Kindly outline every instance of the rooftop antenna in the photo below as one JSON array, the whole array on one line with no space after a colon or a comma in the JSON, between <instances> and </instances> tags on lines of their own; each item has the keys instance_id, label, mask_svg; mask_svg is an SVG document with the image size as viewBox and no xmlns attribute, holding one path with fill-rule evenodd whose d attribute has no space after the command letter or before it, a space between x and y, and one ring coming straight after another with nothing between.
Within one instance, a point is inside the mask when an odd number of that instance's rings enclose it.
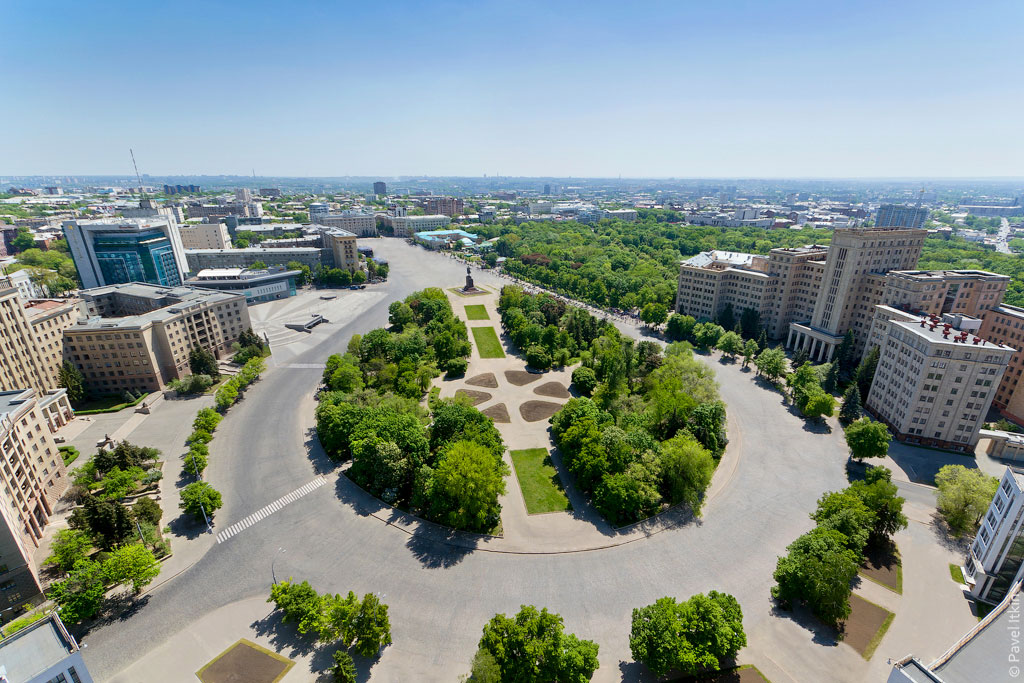
<instances>
[{"instance_id":1,"label":"rooftop antenna","mask_svg":"<svg viewBox=\"0 0 1024 683\"><path fill-rule=\"evenodd\" d=\"M130 154L132 159L133 165L139 185L140 198L145 199L145 195L142 184L141 177L138 170L137 165L132 148L130 148Z\"/></svg>"},{"instance_id":2,"label":"rooftop antenna","mask_svg":"<svg viewBox=\"0 0 1024 683\"><path fill-rule=\"evenodd\" d=\"M925 194L925 190L923 187L919 192L919 196L918 201L915 208L921 208L924 192Z\"/></svg>"}]
</instances>

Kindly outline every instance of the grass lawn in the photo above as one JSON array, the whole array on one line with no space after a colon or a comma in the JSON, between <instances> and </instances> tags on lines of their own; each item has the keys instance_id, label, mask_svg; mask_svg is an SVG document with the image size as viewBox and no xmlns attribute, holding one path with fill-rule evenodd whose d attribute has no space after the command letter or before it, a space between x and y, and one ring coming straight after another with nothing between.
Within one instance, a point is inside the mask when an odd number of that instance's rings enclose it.
<instances>
[{"instance_id":1,"label":"grass lawn","mask_svg":"<svg viewBox=\"0 0 1024 683\"><path fill-rule=\"evenodd\" d=\"M572 510L571 505L561 487L557 472L551 462L547 449L543 448L510 451L516 474L529 514Z\"/></svg>"},{"instance_id":2,"label":"grass lawn","mask_svg":"<svg viewBox=\"0 0 1024 683\"><path fill-rule=\"evenodd\" d=\"M505 354L500 341L493 327L472 327L471 330L481 358L504 358Z\"/></svg>"},{"instance_id":3,"label":"grass lawn","mask_svg":"<svg viewBox=\"0 0 1024 683\"><path fill-rule=\"evenodd\" d=\"M73 446L59 446L58 449L62 456L65 466L70 465L79 457L80 453L78 449Z\"/></svg>"},{"instance_id":4,"label":"grass lawn","mask_svg":"<svg viewBox=\"0 0 1024 683\"><path fill-rule=\"evenodd\" d=\"M949 569L951 577L954 581L962 585L966 585L961 568L957 565L949 562Z\"/></svg>"},{"instance_id":5,"label":"grass lawn","mask_svg":"<svg viewBox=\"0 0 1024 683\"><path fill-rule=\"evenodd\" d=\"M465 305L465 310L467 319L472 321L479 320L490 320L489 315L484 305Z\"/></svg>"}]
</instances>

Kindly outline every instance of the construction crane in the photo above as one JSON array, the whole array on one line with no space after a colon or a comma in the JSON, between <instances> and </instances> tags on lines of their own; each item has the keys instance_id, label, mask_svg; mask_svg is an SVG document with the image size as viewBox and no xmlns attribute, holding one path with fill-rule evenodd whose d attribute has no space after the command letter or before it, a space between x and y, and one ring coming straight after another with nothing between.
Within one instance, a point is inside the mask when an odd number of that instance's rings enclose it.
<instances>
[{"instance_id":1,"label":"construction crane","mask_svg":"<svg viewBox=\"0 0 1024 683\"><path fill-rule=\"evenodd\" d=\"M137 165L132 148L130 148L130 153L139 186L140 198L145 199L145 195L142 182L141 177L138 170Z\"/></svg>"}]
</instances>

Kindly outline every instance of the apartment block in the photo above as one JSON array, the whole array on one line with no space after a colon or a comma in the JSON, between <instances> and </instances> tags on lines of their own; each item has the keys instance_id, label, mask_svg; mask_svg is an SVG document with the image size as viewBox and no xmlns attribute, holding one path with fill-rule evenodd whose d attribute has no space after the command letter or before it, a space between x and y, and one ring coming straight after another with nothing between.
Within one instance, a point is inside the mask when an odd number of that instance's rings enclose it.
<instances>
[{"instance_id":1,"label":"apartment block","mask_svg":"<svg viewBox=\"0 0 1024 683\"><path fill-rule=\"evenodd\" d=\"M86 221L72 220L64 221L63 230L73 259L84 288L131 282L142 282L165 286L176 286L182 284L185 259L181 239L176 224L166 217L159 216L150 218L130 218Z\"/></svg>"},{"instance_id":2,"label":"apartment block","mask_svg":"<svg viewBox=\"0 0 1024 683\"><path fill-rule=\"evenodd\" d=\"M79 314L78 300L31 300L26 302L21 299L17 290L11 287L5 287L6 281L0 279L0 390L8 391L18 389L33 388L40 396L57 388L59 367L62 361L62 347L61 338L63 330L75 322Z\"/></svg>"},{"instance_id":3,"label":"apartment block","mask_svg":"<svg viewBox=\"0 0 1024 683\"><path fill-rule=\"evenodd\" d=\"M1007 467L968 553L964 566L964 575L970 587L971 594L978 599L990 603L999 603L1010 589L1024 578L1022 570L1024 566L1024 474Z\"/></svg>"},{"instance_id":4,"label":"apartment block","mask_svg":"<svg viewBox=\"0 0 1024 683\"><path fill-rule=\"evenodd\" d=\"M450 216L442 215L404 216L396 215L389 218L393 228L395 237L410 237L417 232L420 232L439 229L447 227L451 222Z\"/></svg>"},{"instance_id":5,"label":"apartment block","mask_svg":"<svg viewBox=\"0 0 1024 683\"><path fill-rule=\"evenodd\" d=\"M359 262L356 235L352 232L340 228L328 227L321 230L324 248L330 249L333 259L334 267L353 271L359 269Z\"/></svg>"},{"instance_id":6,"label":"apartment block","mask_svg":"<svg viewBox=\"0 0 1024 683\"><path fill-rule=\"evenodd\" d=\"M231 239L226 224L219 223L201 223L182 226L179 230L183 249L226 249L232 246Z\"/></svg>"},{"instance_id":7,"label":"apartment block","mask_svg":"<svg viewBox=\"0 0 1024 683\"><path fill-rule=\"evenodd\" d=\"M982 322L978 318L944 313L943 317L925 316L913 321L894 319L888 321L873 382L866 403L868 411L888 425L896 439L910 443L968 452L972 451L979 438L979 432L1014 349L976 336Z\"/></svg>"},{"instance_id":8,"label":"apartment block","mask_svg":"<svg viewBox=\"0 0 1024 683\"><path fill-rule=\"evenodd\" d=\"M876 213L875 222L875 227L884 228L889 227L922 228L929 214L929 209L891 204L885 204L880 206Z\"/></svg>"},{"instance_id":9,"label":"apartment block","mask_svg":"<svg viewBox=\"0 0 1024 683\"><path fill-rule=\"evenodd\" d=\"M218 358L224 356L242 331L251 326L245 295L188 287L165 288L136 283L97 288L80 292L86 316L64 331L64 354L83 374L87 386L94 394L115 394L130 390L134 392L161 390L169 381L189 375L189 352L195 347L205 348Z\"/></svg>"},{"instance_id":10,"label":"apartment block","mask_svg":"<svg viewBox=\"0 0 1024 683\"><path fill-rule=\"evenodd\" d=\"M373 183L373 191L375 195L387 195L387 186L385 182L381 181L377 181Z\"/></svg>"},{"instance_id":11,"label":"apartment block","mask_svg":"<svg viewBox=\"0 0 1024 683\"><path fill-rule=\"evenodd\" d=\"M319 214L314 222L314 224L340 229L351 233L359 237L376 237L378 234L375 214L356 211L344 211L338 214Z\"/></svg>"},{"instance_id":12,"label":"apartment block","mask_svg":"<svg viewBox=\"0 0 1024 683\"><path fill-rule=\"evenodd\" d=\"M0 486L0 609L19 606L39 596L41 589L38 572L32 554L38 548L55 505L69 484L62 458L52 437L48 422L39 406L40 400L33 389L0 392ZM67 400L62 389L46 399L51 403Z\"/></svg>"},{"instance_id":13,"label":"apartment block","mask_svg":"<svg viewBox=\"0 0 1024 683\"><path fill-rule=\"evenodd\" d=\"M460 198L441 196L425 198L421 204L427 214L436 215L445 215L450 217L454 217L464 213L464 200Z\"/></svg>"},{"instance_id":14,"label":"apartment block","mask_svg":"<svg viewBox=\"0 0 1024 683\"><path fill-rule=\"evenodd\" d=\"M1024 388L1018 393L1018 386L1021 381L1024 370L1024 308L1003 304L987 310L983 318L980 334L991 341L1008 345L1019 350L1012 356L996 392L993 404L1000 412L1010 419L1024 424Z\"/></svg>"}]
</instances>

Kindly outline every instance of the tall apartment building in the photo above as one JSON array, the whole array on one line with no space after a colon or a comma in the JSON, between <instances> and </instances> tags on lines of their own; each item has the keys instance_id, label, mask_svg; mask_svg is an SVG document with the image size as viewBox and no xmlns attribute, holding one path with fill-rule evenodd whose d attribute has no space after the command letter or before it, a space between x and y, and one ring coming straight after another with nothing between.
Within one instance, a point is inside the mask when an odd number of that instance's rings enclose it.
<instances>
[{"instance_id":1,"label":"tall apartment building","mask_svg":"<svg viewBox=\"0 0 1024 683\"><path fill-rule=\"evenodd\" d=\"M337 214L318 214L316 220L310 219L316 224L344 230L360 237L376 237L378 233L376 223L376 218L375 214L354 210L347 210Z\"/></svg>"},{"instance_id":2,"label":"tall apartment building","mask_svg":"<svg viewBox=\"0 0 1024 683\"><path fill-rule=\"evenodd\" d=\"M83 221L75 220L64 221L63 228L70 252L84 288L131 282L144 282L156 285L175 286L182 283L185 258L180 236L175 223L164 217Z\"/></svg>"},{"instance_id":3,"label":"tall apartment building","mask_svg":"<svg viewBox=\"0 0 1024 683\"><path fill-rule=\"evenodd\" d=\"M9 390L32 388L41 396L58 388L58 372L62 359L62 331L75 322L79 314L78 300L37 300L23 301L16 290L5 286L5 281L0 280L0 390Z\"/></svg>"},{"instance_id":4,"label":"tall apartment building","mask_svg":"<svg viewBox=\"0 0 1024 683\"><path fill-rule=\"evenodd\" d=\"M236 204L249 204L252 200L252 193L250 189L246 188L237 188L234 193Z\"/></svg>"},{"instance_id":5,"label":"tall apartment building","mask_svg":"<svg viewBox=\"0 0 1024 683\"><path fill-rule=\"evenodd\" d=\"M445 215L428 215L418 216L396 215L389 217L389 219L393 228L395 237L410 237L417 232L439 229L447 227L451 222L450 217Z\"/></svg>"},{"instance_id":6,"label":"tall apartment building","mask_svg":"<svg viewBox=\"0 0 1024 683\"><path fill-rule=\"evenodd\" d=\"M379 196L387 194L387 186L385 182L381 181L377 181L373 183L373 190L374 194Z\"/></svg>"},{"instance_id":7,"label":"tall apartment building","mask_svg":"<svg viewBox=\"0 0 1024 683\"><path fill-rule=\"evenodd\" d=\"M353 232L335 227L326 227L321 230L324 248L329 248L333 256L334 267L353 271L359 269L359 261L356 236Z\"/></svg>"},{"instance_id":8,"label":"tall apartment building","mask_svg":"<svg viewBox=\"0 0 1024 683\"><path fill-rule=\"evenodd\" d=\"M441 196L429 197L423 202L423 206L426 213L432 215L445 215L450 217L454 217L464 213L464 200L460 198Z\"/></svg>"},{"instance_id":9,"label":"tall apartment building","mask_svg":"<svg viewBox=\"0 0 1024 683\"><path fill-rule=\"evenodd\" d=\"M167 288L138 283L131 283L97 288L80 292L86 316L64 331L64 354L83 374L87 387L95 394L117 394L127 391L155 391L163 388L166 383L189 374L189 352L196 346L206 349L218 358L224 355L242 331L251 326L245 295L188 287Z\"/></svg>"},{"instance_id":10,"label":"tall apartment building","mask_svg":"<svg viewBox=\"0 0 1024 683\"><path fill-rule=\"evenodd\" d=\"M876 213L875 222L875 227L882 228L922 228L929 214L929 209L891 204L885 204L880 206Z\"/></svg>"},{"instance_id":11,"label":"tall apartment building","mask_svg":"<svg viewBox=\"0 0 1024 683\"><path fill-rule=\"evenodd\" d=\"M187 204L185 208L187 212L188 218L222 219L228 216L251 217L255 218L263 215L262 205L259 201L237 202L238 201L221 204L206 205L200 204Z\"/></svg>"},{"instance_id":12,"label":"tall apartment building","mask_svg":"<svg viewBox=\"0 0 1024 683\"><path fill-rule=\"evenodd\" d=\"M909 270L915 267L921 252L926 231L914 229L872 228L835 229L829 249L819 293L810 320L791 323L787 345L806 349L813 360L829 361L848 329L853 331L859 353L863 351L873 318L874 306L882 302L886 273L893 270Z\"/></svg>"},{"instance_id":13,"label":"tall apartment building","mask_svg":"<svg viewBox=\"0 0 1024 683\"><path fill-rule=\"evenodd\" d=\"M805 247L772 249L767 256L721 251L703 252L683 262L680 267L675 310L699 318L713 319L730 303L739 315L746 307L757 311L768 336L775 339L785 336L791 322L807 319L812 315L829 247L810 245Z\"/></svg>"},{"instance_id":14,"label":"tall apartment building","mask_svg":"<svg viewBox=\"0 0 1024 683\"><path fill-rule=\"evenodd\" d=\"M182 226L179 230L183 249L225 249L231 247L231 239L225 223L201 223Z\"/></svg>"},{"instance_id":15,"label":"tall apartment building","mask_svg":"<svg viewBox=\"0 0 1024 683\"><path fill-rule=\"evenodd\" d=\"M879 304L875 306L871 324L864 349L868 350L881 345L885 332L885 319L896 317L907 320L918 319L922 315L940 316L946 313L957 314L980 318L1001 302L1010 281L1008 276L983 271L969 270L951 271L947 270L927 271L892 271L886 274L885 282ZM893 314L892 308L907 315ZM992 339L999 342L1004 340Z\"/></svg>"},{"instance_id":16,"label":"tall apartment building","mask_svg":"<svg viewBox=\"0 0 1024 683\"><path fill-rule=\"evenodd\" d=\"M69 484L63 462L33 389L0 392L0 453L4 454L0 474L0 593L0 609L22 605L40 595L41 589L38 572L32 554L38 548L55 505Z\"/></svg>"},{"instance_id":17,"label":"tall apartment building","mask_svg":"<svg viewBox=\"0 0 1024 683\"><path fill-rule=\"evenodd\" d=\"M977 337L981 320L967 316L944 314L941 319L936 316L922 317L915 321L892 319L887 321L884 342L880 347L880 356L866 404L867 410L889 426L895 438L910 443L962 451L972 451L978 440L981 427L1007 365L1015 349Z\"/></svg>"},{"instance_id":18,"label":"tall apartment building","mask_svg":"<svg viewBox=\"0 0 1024 683\"><path fill-rule=\"evenodd\" d=\"M990 504L968 553L964 566L964 576L970 586L970 592L977 599L990 603L999 603L1010 589L1024 578L1022 570L1024 566L1024 474L1007 467L1003 474L997 491Z\"/></svg>"},{"instance_id":19,"label":"tall apartment building","mask_svg":"<svg viewBox=\"0 0 1024 683\"><path fill-rule=\"evenodd\" d=\"M1019 350L1011 358L1008 366L996 391L993 405L1005 416L1017 422L1024 423L1024 388L1018 393L1018 387L1024 371L1024 308L1003 304L986 311L979 335L994 342L1009 345Z\"/></svg>"}]
</instances>

